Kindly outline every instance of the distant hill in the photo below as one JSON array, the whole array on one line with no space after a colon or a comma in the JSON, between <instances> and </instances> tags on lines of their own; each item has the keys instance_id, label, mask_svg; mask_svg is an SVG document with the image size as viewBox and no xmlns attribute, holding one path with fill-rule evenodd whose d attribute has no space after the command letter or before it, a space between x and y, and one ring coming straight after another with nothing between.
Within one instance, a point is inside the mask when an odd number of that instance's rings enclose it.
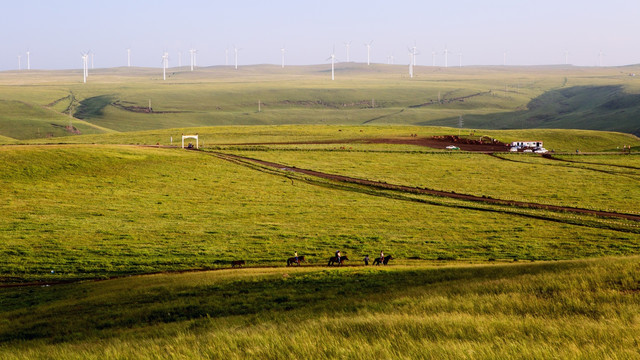
<instances>
[{"instance_id":1,"label":"distant hill","mask_svg":"<svg viewBox=\"0 0 640 360\"><path fill-rule=\"evenodd\" d=\"M483 128L508 129L526 128L586 129L625 132L640 136L640 95L626 93L621 85L610 85L608 86L579 86L548 91L530 101L526 110L520 111L476 116L471 114L464 118L465 126ZM430 124L446 124L452 121L432 121Z\"/></svg>"},{"instance_id":2,"label":"distant hill","mask_svg":"<svg viewBox=\"0 0 640 360\"><path fill-rule=\"evenodd\" d=\"M396 124L407 125L426 125L488 129L564 128L614 131L640 134L640 83L640 66L609 68L581 68L569 66L546 66L514 67L494 66L449 68L416 66L414 78L408 77L408 67L403 65L340 63L335 68L336 80L331 82L331 64L280 67L273 65L240 66L237 70L230 66L213 66L190 71L188 67L168 69L167 80L163 82L161 69L124 67L91 70L88 83L83 84L80 70L11 72L0 72L0 135L18 139L28 139L65 136L79 132L83 134L229 125L335 124L370 125ZM69 129L69 111L75 117Z\"/></svg>"}]
</instances>

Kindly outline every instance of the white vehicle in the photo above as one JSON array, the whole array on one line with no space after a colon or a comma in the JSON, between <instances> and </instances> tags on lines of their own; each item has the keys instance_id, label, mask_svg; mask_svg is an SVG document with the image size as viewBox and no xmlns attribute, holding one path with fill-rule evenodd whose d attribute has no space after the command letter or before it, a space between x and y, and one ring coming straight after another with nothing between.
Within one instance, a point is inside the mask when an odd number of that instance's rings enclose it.
<instances>
[{"instance_id":1,"label":"white vehicle","mask_svg":"<svg viewBox=\"0 0 640 360\"><path fill-rule=\"evenodd\" d=\"M460 148L454 145L450 145L445 147L447 148L445 149L454 150L460 150Z\"/></svg>"},{"instance_id":2,"label":"white vehicle","mask_svg":"<svg viewBox=\"0 0 640 360\"><path fill-rule=\"evenodd\" d=\"M516 147L512 147L508 150L511 152L518 152L518 148Z\"/></svg>"},{"instance_id":3,"label":"white vehicle","mask_svg":"<svg viewBox=\"0 0 640 360\"><path fill-rule=\"evenodd\" d=\"M534 151L534 152L538 154L544 154L548 153L548 150L544 148L539 148Z\"/></svg>"},{"instance_id":4,"label":"white vehicle","mask_svg":"<svg viewBox=\"0 0 640 360\"><path fill-rule=\"evenodd\" d=\"M531 153L534 151L530 149L526 149L522 151L525 153Z\"/></svg>"}]
</instances>

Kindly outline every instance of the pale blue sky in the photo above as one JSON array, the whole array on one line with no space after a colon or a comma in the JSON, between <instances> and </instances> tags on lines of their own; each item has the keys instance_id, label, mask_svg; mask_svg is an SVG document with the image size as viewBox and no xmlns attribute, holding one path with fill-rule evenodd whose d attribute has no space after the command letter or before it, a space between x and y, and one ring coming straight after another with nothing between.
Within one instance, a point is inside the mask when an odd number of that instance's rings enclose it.
<instances>
[{"instance_id":1,"label":"pale blue sky","mask_svg":"<svg viewBox=\"0 0 640 360\"><path fill-rule=\"evenodd\" d=\"M366 42L372 41L371 58L373 62L386 63L392 54L396 64L407 64L409 60L407 48L415 42L420 54L417 58L418 65L432 65L432 52L437 52L436 65L444 65L444 47L449 49L448 66L459 65L459 52L463 53L463 65L502 65L505 49L509 65L561 64L565 62L565 51L569 51L569 62L576 65L589 66L597 65L602 50L602 65L623 65L640 63L640 1L622 0L596 1L551 0L421 1L346 1L296 1L280 0L258 1L126 1L56 0L16 1L4 0L0 13L0 71L18 68L18 55L22 55L22 67L26 68L26 50L31 51L31 67L35 69L64 69L82 67L80 52L90 50L95 53L95 67L126 66L126 49L131 48L133 65L159 67L162 53L165 49L171 56L170 66L178 65L178 52L182 51L182 65L188 64L188 48L198 48L198 66L225 65L225 48L229 48L229 62L233 64L232 49L235 43L240 49L239 64L280 64L281 58L280 47L286 46L286 64L324 64L334 45L337 59L346 61L345 42L351 41L350 61L366 62Z\"/></svg>"}]
</instances>

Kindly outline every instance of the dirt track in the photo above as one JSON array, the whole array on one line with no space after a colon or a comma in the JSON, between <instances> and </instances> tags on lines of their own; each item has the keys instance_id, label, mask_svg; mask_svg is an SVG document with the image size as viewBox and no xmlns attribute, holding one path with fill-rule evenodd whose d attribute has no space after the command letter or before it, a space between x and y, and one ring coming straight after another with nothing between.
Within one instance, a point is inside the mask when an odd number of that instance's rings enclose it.
<instances>
[{"instance_id":1,"label":"dirt track","mask_svg":"<svg viewBox=\"0 0 640 360\"><path fill-rule=\"evenodd\" d=\"M235 160L246 161L272 168L299 173L340 182L352 183L387 190L394 190L419 194L426 194L471 201L528 208L540 209L592 215L611 218L617 218L635 221L640 221L640 215L627 214L578 208L551 205L527 202L515 201L482 197L471 195L408 186L391 184L375 181L325 173L311 170L295 168L280 164L256 159L223 153L216 152L212 154L226 160Z\"/></svg>"},{"instance_id":2,"label":"dirt track","mask_svg":"<svg viewBox=\"0 0 640 360\"><path fill-rule=\"evenodd\" d=\"M442 139L437 139L426 137L395 137L393 138L378 138L331 140L326 140L294 142L278 142L256 143L222 144L229 146L235 145L242 146L277 145L302 145L325 144L347 144L351 143L358 144L398 144L422 146L437 149L444 149L450 145L458 146L462 151L485 152L506 152L510 149L506 146L501 144L468 144Z\"/></svg>"}]
</instances>

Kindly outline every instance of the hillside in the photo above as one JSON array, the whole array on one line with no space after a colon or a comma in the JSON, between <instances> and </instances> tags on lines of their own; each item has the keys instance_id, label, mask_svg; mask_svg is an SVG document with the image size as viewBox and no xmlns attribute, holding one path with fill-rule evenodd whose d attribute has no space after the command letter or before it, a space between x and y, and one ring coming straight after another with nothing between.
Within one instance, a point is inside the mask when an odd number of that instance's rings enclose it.
<instances>
[{"instance_id":1,"label":"hillside","mask_svg":"<svg viewBox=\"0 0 640 360\"><path fill-rule=\"evenodd\" d=\"M311 148L252 151L228 148L224 153L238 153L286 164L277 170L218 157L217 153L134 146L92 145L0 146L0 161L2 165L0 195L7 200L0 205L0 253L4 263L0 270L0 282L53 281L107 277L130 274L229 266L229 261L240 258L262 265L283 265L283 257L295 249L308 256L310 263L321 263L338 247L356 259L386 249L401 259L556 259L637 254L639 232L636 221L575 213L570 208L560 211L489 204L349 184L296 174L286 169L287 165L403 185L495 198L608 211L635 216L633 202L637 197L637 155L604 155L587 158L585 164L566 163L529 156L501 159L482 154L450 153L439 151L424 153L411 148L390 149L388 145L367 145L360 151L336 151L331 143L321 148ZM536 173L536 182L523 175Z\"/></svg>"},{"instance_id":2,"label":"hillside","mask_svg":"<svg viewBox=\"0 0 640 360\"><path fill-rule=\"evenodd\" d=\"M177 274L165 274L34 288L8 288L0 292L0 355L3 359L32 359L36 358L81 359L124 358L130 359L187 358L244 359L305 358L327 359L344 358L404 359L425 358L633 358L637 356L640 268L636 257L625 259L602 259L586 261L444 266L397 266L382 268L349 267L341 269L293 268L231 270Z\"/></svg>"},{"instance_id":3,"label":"hillside","mask_svg":"<svg viewBox=\"0 0 640 360\"><path fill-rule=\"evenodd\" d=\"M0 99L9 112L0 116L0 135L24 139L66 135L49 125L46 129L31 121L71 113L86 122L80 132L129 131L227 125L346 124L376 125L383 124L457 126L461 115L466 127L484 129L563 128L616 131L637 134L639 128L637 120L639 77L629 76L640 69L636 67L611 68L539 67L476 67L448 68L416 67L416 77L410 80L403 65L338 64L336 81L329 80L327 66L293 66L282 69L276 66L219 67L199 68L194 72L176 68L170 69L168 80L162 81L159 69L137 68L98 69L91 72L89 83L82 85L79 71L0 72Z\"/></svg>"}]
</instances>

